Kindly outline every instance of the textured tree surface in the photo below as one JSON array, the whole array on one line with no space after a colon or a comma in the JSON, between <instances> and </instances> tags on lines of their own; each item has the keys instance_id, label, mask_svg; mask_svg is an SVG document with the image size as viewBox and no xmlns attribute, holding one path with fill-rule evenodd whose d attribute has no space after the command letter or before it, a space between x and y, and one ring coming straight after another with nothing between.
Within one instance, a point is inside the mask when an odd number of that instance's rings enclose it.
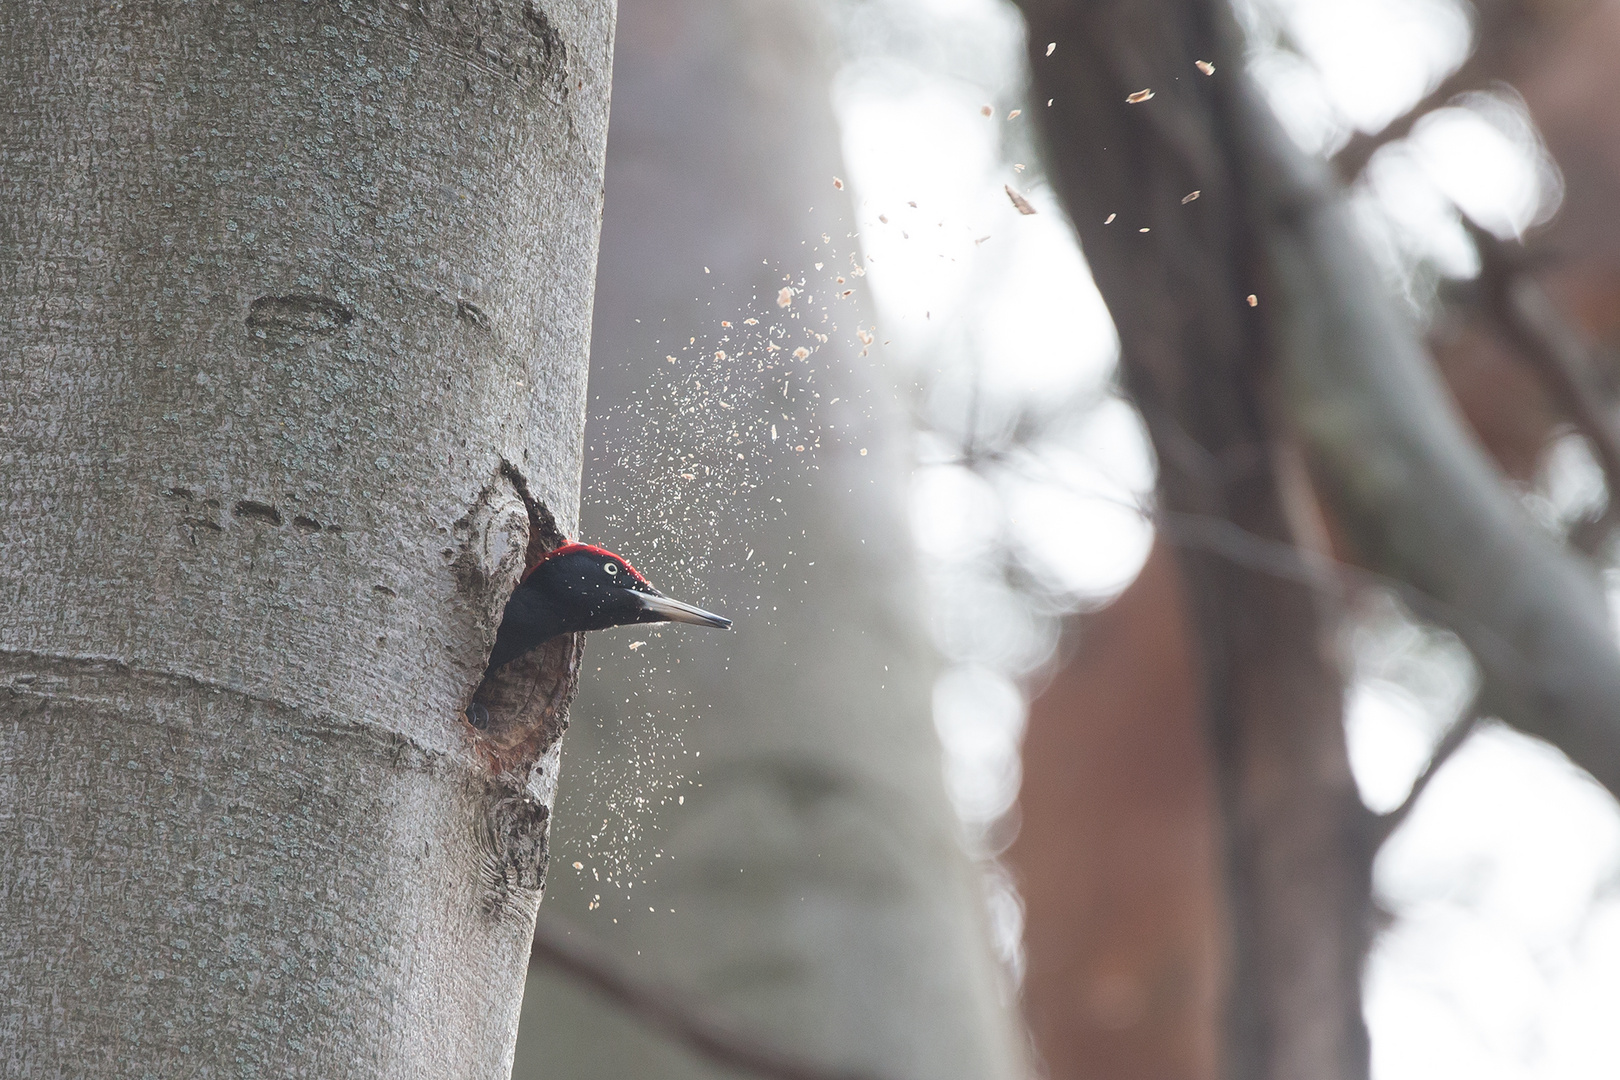
<instances>
[{"instance_id":1,"label":"textured tree surface","mask_svg":"<svg viewBox=\"0 0 1620 1080\"><path fill-rule=\"evenodd\" d=\"M653 470L653 459L692 450L687 427L755 408L786 430L806 416L797 364L791 402L782 398L782 378L763 383L764 396L669 421L679 371L663 357L744 314L797 328L775 304L782 273L811 282L802 319L818 319L833 273L857 247L850 196L831 185L841 168L817 6L791 0L635 0L621 4L592 382L587 535L627 550L656 583L681 580L684 543L713 562L692 579L693 599L738 618L734 633L610 631L592 640L589 683L576 707L556 843L571 861L608 818L620 822L610 763L674 735L640 735L644 713L679 724L680 745L696 752L682 806L656 806L661 789L639 774L628 791L652 804L630 816L629 861L648 867L628 894L559 863L543 915L610 949L641 981L678 988L678 999L805 1060L905 1080L1023 1076L1016 1033L998 993L977 884L957 842L929 717L930 669L920 624L922 603L902 514L907 428L885 352L852 344L866 278L851 277L857 299L828 304L841 330L809 360L825 420L811 470L787 442L745 444L763 487L735 493ZM546 968L537 966L526 1000L515 1075L521 1078L727 1077ZM652 404L645 417L604 408L635 393ZM627 445L646 450L626 469L613 451ZM679 504L665 498L665 481L682 489ZM629 637L651 642L631 653Z\"/></svg>"},{"instance_id":2,"label":"textured tree surface","mask_svg":"<svg viewBox=\"0 0 1620 1080\"><path fill-rule=\"evenodd\" d=\"M611 4L472 3L103 5L69 0L14 0L0 9L0 693L0 1071L9 1076L504 1076L509 1065L555 781L556 742L578 652L564 639L511 676L535 689L477 733L457 715L477 684L503 601L528 552L554 542L575 514L613 19Z\"/></svg>"}]
</instances>

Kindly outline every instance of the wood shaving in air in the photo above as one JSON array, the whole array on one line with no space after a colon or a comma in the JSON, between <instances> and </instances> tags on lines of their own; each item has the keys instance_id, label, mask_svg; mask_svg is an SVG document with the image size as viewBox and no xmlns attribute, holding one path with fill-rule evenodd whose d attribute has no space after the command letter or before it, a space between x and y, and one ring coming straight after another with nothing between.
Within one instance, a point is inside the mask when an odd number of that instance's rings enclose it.
<instances>
[{"instance_id":1,"label":"wood shaving in air","mask_svg":"<svg viewBox=\"0 0 1620 1080\"><path fill-rule=\"evenodd\" d=\"M1037 211L1025 197L1008 185L1004 185L1004 189L1012 204L1021 215L1034 215Z\"/></svg>"}]
</instances>

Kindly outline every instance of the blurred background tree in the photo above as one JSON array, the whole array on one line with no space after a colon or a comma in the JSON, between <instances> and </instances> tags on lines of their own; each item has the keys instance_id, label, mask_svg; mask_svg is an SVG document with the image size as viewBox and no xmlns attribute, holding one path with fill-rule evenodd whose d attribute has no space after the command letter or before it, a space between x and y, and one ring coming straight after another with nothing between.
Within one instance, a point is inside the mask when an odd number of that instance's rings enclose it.
<instances>
[{"instance_id":1,"label":"blurred background tree","mask_svg":"<svg viewBox=\"0 0 1620 1080\"><path fill-rule=\"evenodd\" d=\"M622 7L587 459L587 532L648 553L661 579L748 615L735 642L629 634L595 642L569 748L546 927L610 950L621 973L802 1061L890 1076L995 1075L1024 1067L997 1007L999 978L1017 993L1040 1070L1054 1077L1608 1076L1620 1062L1604 1020L1620 1002L1620 660L1604 605L1611 576L1620 269L1613 69L1620 5L1311 0L1133 3L853 0L828 8L691 3ZM709 1069L652 1035L645 1008L614 1011L542 962L531 976L524 1030L548 1032L545 1061L520 1044L520 1076L681 1075ZM830 837L861 853L907 849L913 861L830 859ZM930 681L951 822L923 716ZM793 368L808 319L830 340ZM985 928L1004 972L983 965Z\"/></svg>"},{"instance_id":2,"label":"blurred background tree","mask_svg":"<svg viewBox=\"0 0 1620 1080\"><path fill-rule=\"evenodd\" d=\"M632 973L809 1061L897 1076L1009 1077L1023 1074L1019 1039L985 927L982 899L947 802L928 714L933 665L922 633L925 598L901 511L909 432L895 376L860 339L868 296L839 296L860 281L849 196L833 184L843 171L830 99L827 29L815 12L793 2L635 0L620 4L615 92L595 325L582 535L629 553L657 580L737 618L735 633L719 637L655 629L600 635L588 647L585 686L575 707L546 913L547 925L591 936ZM515 1074L550 1077L711 1076L717 1071L540 963L529 980Z\"/></svg>"}]
</instances>

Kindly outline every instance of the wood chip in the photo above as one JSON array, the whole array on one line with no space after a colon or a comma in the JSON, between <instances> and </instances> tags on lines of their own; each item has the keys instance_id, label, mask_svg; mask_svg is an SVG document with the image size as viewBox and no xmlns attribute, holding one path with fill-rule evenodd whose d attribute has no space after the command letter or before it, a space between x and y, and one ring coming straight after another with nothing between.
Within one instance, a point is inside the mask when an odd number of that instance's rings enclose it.
<instances>
[{"instance_id":1,"label":"wood chip","mask_svg":"<svg viewBox=\"0 0 1620 1080\"><path fill-rule=\"evenodd\" d=\"M989 117L993 115L993 107L988 104L982 106L980 111L982 116Z\"/></svg>"},{"instance_id":2,"label":"wood chip","mask_svg":"<svg viewBox=\"0 0 1620 1080\"><path fill-rule=\"evenodd\" d=\"M1194 63L1198 70L1207 76L1212 75L1215 70L1214 65L1208 61L1198 60Z\"/></svg>"},{"instance_id":3,"label":"wood chip","mask_svg":"<svg viewBox=\"0 0 1620 1080\"><path fill-rule=\"evenodd\" d=\"M793 294L793 290L789 287L784 287L780 289L777 298L777 303L779 307L786 308L791 305Z\"/></svg>"},{"instance_id":4,"label":"wood chip","mask_svg":"<svg viewBox=\"0 0 1620 1080\"><path fill-rule=\"evenodd\" d=\"M1057 42L1052 42L1047 45L1045 52L1045 56L1051 56L1054 52L1057 46Z\"/></svg>"},{"instance_id":5,"label":"wood chip","mask_svg":"<svg viewBox=\"0 0 1620 1080\"><path fill-rule=\"evenodd\" d=\"M1127 103L1134 104L1141 103L1151 99L1155 96L1153 89L1145 89L1131 94L1126 99Z\"/></svg>"},{"instance_id":6,"label":"wood chip","mask_svg":"<svg viewBox=\"0 0 1620 1080\"><path fill-rule=\"evenodd\" d=\"M1201 190L1194 190L1181 199L1181 204L1185 205L1198 199L1201 194Z\"/></svg>"},{"instance_id":7,"label":"wood chip","mask_svg":"<svg viewBox=\"0 0 1620 1080\"><path fill-rule=\"evenodd\" d=\"M1117 213L1110 213L1107 217L1104 222L1105 225L1112 224L1117 217Z\"/></svg>"},{"instance_id":8,"label":"wood chip","mask_svg":"<svg viewBox=\"0 0 1620 1080\"><path fill-rule=\"evenodd\" d=\"M1027 199L1008 185L1003 186L1013 206L1023 215L1032 215L1037 212Z\"/></svg>"},{"instance_id":9,"label":"wood chip","mask_svg":"<svg viewBox=\"0 0 1620 1080\"><path fill-rule=\"evenodd\" d=\"M1258 297L1254 294L1249 294L1246 298L1247 303L1252 308L1258 306Z\"/></svg>"},{"instance_id":10,"label":"wood chip","mask_svg":"<svg viewBox=\"0 0 1620 1080\"><path fill-rule=\"evenodd\" d=\"M834 188L837 190L843 190L844 186L844 183L841 178L834 176L832 179Z\"/></svg>"},{"instance_id":11,"label":"wood chip","mask_svg":"<svg viewBox=\"0 0 1620 1080\"><path fill-rule=\"evenodd\" d=\"M1008 114L1007 119L1010 120L1017 118L1021 113L1021 109L1013 109Z\"/></svg>"}]
</instances>

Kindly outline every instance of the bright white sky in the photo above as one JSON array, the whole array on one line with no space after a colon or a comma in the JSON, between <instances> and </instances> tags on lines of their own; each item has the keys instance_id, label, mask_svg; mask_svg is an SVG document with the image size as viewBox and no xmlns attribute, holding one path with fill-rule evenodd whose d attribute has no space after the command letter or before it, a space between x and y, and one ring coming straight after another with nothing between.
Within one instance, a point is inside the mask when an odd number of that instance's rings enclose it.
<instances>
[{"instance_id":1,"label":"bright white sky","mask_svg":"<svg viewBox=\"0 0 1620 1080\"><path fill-rule=\"evenodd\" d=\"M894 25L927 26L886 53L869 45L839 78L836 99L879 322L929 388L923 411L937 430L923 439L911 498L919 545L944 597L935 618L935 639L953 665L935 688L935 720L947 753L947 780L964 822L985 832L1016 796L1024 704L1017 680L1045 660L1053 641L1050 614L1031 610L996 577L973 570L1012 536L1023 568L1088 605L1115 595L1140 569L1152 532L1127 506L1152 488L1152 459L1135 412L1108 392L1118 342L1071 232L1039 175L1023 125L1042 104L1019 100L1021 32L1013 8L999 0L886 0ZM1493 725L1478 733L1445 769L1376 865L1377 896L1398 918L1376 943L1366 978L1376 1080L1582 1080L1620 1074L1620 807L1550 747ZM1466 56L1470 24L1460 7L1446 0L1253 0L1244 15L1258 44L1252 65L1291 133L1308 150L1327 151L1399 114ZM1354 197L1371 248L1397 289L1409 289L1419 262L1459 276L1475 269L1456 206L1505 237L1521 233L1556 209L1559 183L1519 102L1496 96L1442 111L1377 157ZM1365 801L1379 811L1399 803L1444 727L1468 699L1475 678L1464 653L1445 635L1416 626L1390 604L1373 605L1346 636L1355 677L1346 706L1352 764ZM1095 403L1018 463L977 475L952 462L973 383L986 421L1090 395ZM1594 465L1578 444L1553 454L1536 508L1552 521L1593 500ZM1007 955L1017 964L1018 907L1002 894L991 897ZM1040 212L1017 215L1002 185L1022 190ZM1301 54L1267 45L1282 29Z\"/></svg>"}]
</instances>

